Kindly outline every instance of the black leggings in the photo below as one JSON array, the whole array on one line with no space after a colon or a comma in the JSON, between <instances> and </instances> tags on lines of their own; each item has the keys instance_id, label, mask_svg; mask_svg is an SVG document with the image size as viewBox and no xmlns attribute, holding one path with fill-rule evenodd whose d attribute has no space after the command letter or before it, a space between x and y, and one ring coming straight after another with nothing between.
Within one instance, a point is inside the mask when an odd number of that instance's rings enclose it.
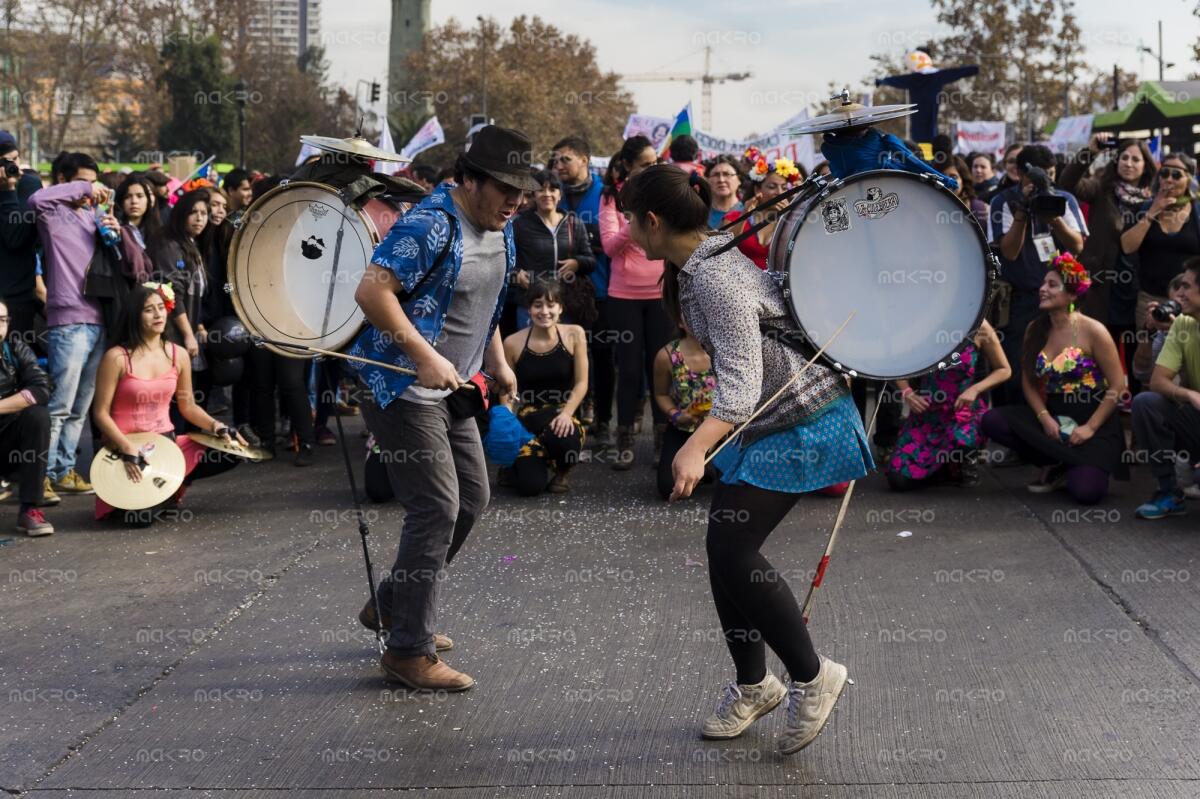
<instances>
[{"instance_id":1,"label":"black leggings","mask_svg":"<svg viewBox=\"0 0 1200 799\"><path fill-rule=\"evenodd\" d=\"M611 327L609 321L608 300L597 300L598 318L589 332L589 364L591 375L589 382L589 390L593 398L594 406L594 417L596 422L607 424L611 422L613 401L616 384L616 372L614 360L615 345L618 335Z\"/></svg>"},{"instance_id":2,"label":"black leggings","mask_svg":"<svg viewBox=\"0 0 1200 799\"><path fill-rule=\"evenodd\" d=\"M567 436L558 436L549 427L549 422L559 414L558 409L550 407L521 417L523 424L531 431L538 430L535 454L517 458L512 466L517 492L523 496L533 496L541 493L547 487L551 462L560 474L577 464L582 448L582 441L578 425L574 426Z\"/></svg>"},{"instance_id":3,"label":"black leggings","mask_svg":"<svg viewBox=\"0 0 1200 799\"><path fill-rule=\"evenodd\" d=\"M640 412L640 407L646 388L653 385L653 362L657 353L670 339L675 331L660 299L646 300L610 298L606 302L609 326L617 335L616 356L618 377L617 390L618 426L631 427ZM666 415L652 401L651 406L654 423L666 422Z\"/></svg>"},{"instance_id":4,"label":"black leggings","mask_svg":"<svg viewBox=\"0 0 1200 799\"><path fill-rule=\"evenodd\" d=\"M712 593L726 642L736 668L738 684L757 684L766 676L766 645L781 658L791 680L805 682L815 679L819 671L819 661L802 618L801 609L782 574L773 568L759 550L769 536L796 503L798 495L718 482L711 506L706 544Z\"/></svg>"},{"instance_id":5,"label":"black leggings","mask_svg":"<svg viewBox=\"0 0 1200 799\"><path fill-rule=\"evenodd\" d=\"M275 393L276 387L291 423L291 429L298 437L301 444L314 444L314 423L305 380L308 361L285 357L257 347L250 353L246 366L251 369L252 403L252 424L264 447L273 450L275 441L276 406Z\"/></svg>"}]
</instances>

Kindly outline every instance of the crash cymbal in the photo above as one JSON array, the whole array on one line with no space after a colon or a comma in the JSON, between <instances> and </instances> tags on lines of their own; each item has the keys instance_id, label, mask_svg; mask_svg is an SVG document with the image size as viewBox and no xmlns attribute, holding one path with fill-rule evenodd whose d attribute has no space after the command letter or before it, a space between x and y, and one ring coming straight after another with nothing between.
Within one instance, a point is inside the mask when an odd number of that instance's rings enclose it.
<instances>
[{"instance_id":1,"label":"crash cymbal","mask_svg":"<svg viewBox=\"0 0 1200 799\"><path fill-rule=\"evenodd\" d=\"M789 129L789 133L796 135L834 131L848 128L870 126L886 120L900 118L916 113L917 105L905 104L874 106L865 106L855 103L844 103L836 111L806 120L798 126Z\"/></svg>"},{"instance_id":2,"label":"crash cymbal","mask_svg":"<svg viewBox=\"0 0 1200 799\"><path fill-rule=\"evenodd\" d=\"M405 163L410 163L412 159L399 153L389 152L380 149L361 137L353 137L342 139L312 135L304 135L300 137L301 142L323 151L345 154L365 159L390 162Z\"/></svg>"},{"instance_id":3,"label":"crash cymbal","mask_svg":"<svg viewBox=\"0 0 1200 799\"><path fill-rule=\"evenodd\" d=\"M171 439L157 433L132 433L125 436L142 451L148 464L142 468L142 479L136 483L126 474L125 464L118 453L106 447L98 451L91 465L90 480L98 497L113 507L125 510L139 510L156 506L172 497L182 484L186 473L186 465L183 453Z\"/></svg>"},{"instance_id":4,"label":"crash cymbal","mask_svg":"<svg viewBox=\"0 0 1200 799\"><path fill-rule=\"evenodd\" d=\"M270 459L269 453L264 449L245 446L241 445L236 439L229 439L225 437L198 431L187 432L188 438L208 448L256 462Z\"/></svg>"}]
</instances>

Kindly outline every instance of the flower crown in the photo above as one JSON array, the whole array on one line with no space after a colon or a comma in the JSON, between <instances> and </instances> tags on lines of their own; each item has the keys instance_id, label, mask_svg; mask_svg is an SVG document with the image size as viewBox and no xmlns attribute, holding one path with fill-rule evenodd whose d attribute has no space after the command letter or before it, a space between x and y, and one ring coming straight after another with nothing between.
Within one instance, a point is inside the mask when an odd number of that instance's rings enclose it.
<instances>
[{"instance_id":1,"label":"flower crown","mask_svg":"<svg viewBox=\"0 0 1200 799\"><path fill-rule=\"evenodd\" d=\"M173 288L170 284L163 283L147 282L143 286L158 294L163 299L165 308L169 313L175 308L175 294Z\"/></svg>"},{"instance_id":2,"label":"flower crown","mask_svg":"<svg viewBox=\"0 0 1200 799\"><path fill-rule=\"evenodd\" d=\"M749 175L750 179L756 182L762 182L769 174L774 173L784 178L788 184L794 184L800 179L801 173L792 160L787 158L778 158L772 163L762 155L758 148L752 146L746 150L743 157L750 162Z\"/></svg>"},{"instance_id":3,"label":"flower crown","mask_svg":"<svg viewBox=\"0 0 1200 799\"><path fill-rule=\"evenodd\" d=\"M1053 268L1061 274L1065 286L1077 297L1081 296L1087 292L1092 285L1092 281L1086 269L1070 252L1059 254L1053 259Z\"/></svg>"}]
</instances>

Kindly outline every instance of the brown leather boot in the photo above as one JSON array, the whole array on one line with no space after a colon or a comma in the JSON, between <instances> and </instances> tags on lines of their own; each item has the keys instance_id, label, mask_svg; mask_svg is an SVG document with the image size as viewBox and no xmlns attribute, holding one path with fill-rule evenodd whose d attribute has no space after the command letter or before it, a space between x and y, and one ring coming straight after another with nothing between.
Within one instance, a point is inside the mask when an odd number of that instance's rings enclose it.
<instances>
[{"instance_id":1,"label":"brown leather boot","mask_svg":"<svg viewBox=\"0 0 1200 799\"><path fill-rule=\"evenodd\" d=\"M380 627L376 617L374 603L369 599L358 615L358 619L365 628L374 632L379 631ZM447 636L435 633L434 638L436 652L452 650L454 644L453 640ZM384 629L391 629L391 620L389 614L383 613Z\"/></svg>"},{"instance_id":2,"label":"brown leather boot","mask_svg":"<svg viewBox=\"0 0 1200 799\"><path fill-rule=\"evenodd\" d=\"M398 657L389 650L382 655L381 664L386 681L401 684L411 689L455 692L470 689L475 683L474 679L467 674L454 670L436 655L421 655L409 657Z\"/></svg>"}]
</instances>

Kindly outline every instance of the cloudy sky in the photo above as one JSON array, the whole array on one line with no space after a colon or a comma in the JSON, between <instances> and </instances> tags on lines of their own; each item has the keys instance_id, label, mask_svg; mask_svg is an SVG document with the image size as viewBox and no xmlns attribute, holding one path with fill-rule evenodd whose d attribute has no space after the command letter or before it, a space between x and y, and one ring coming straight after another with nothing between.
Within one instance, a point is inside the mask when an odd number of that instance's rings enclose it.
<instances>
[{"instance_id":1,"label":"cloudy sky","mask_svg":"<svg viewBox=\"0 0 1200 799\"><path fill-rule=\"evenodd\" d=\"M752 79L713 87L713 130L714 135L737 138L768 130L810 104L811 97L824 93L829 80L859 88L870 70L870 54L885 51L901 53L937 37L940 31L927 0L780 0L752 5L728 0L689 0L685 3L650 0L522 0L501 4L491 0L432 0L433 24L440 24L452 16L472 26L477 14L494 17L504 24L518 14L537 15L565 31L587 38L595 45L601 67L621 74L702 71L704 43L712 43L714 72L752 72ZM1077 5L1088 61L1109 70L1114 63L1150 79L1157 78L1157 60L1138 52L1139 43L1157 49L1157 20L1163 19L1165 60L1180 65L1166 71L1166 79L1183 79L1200 67L1191 61L1191 45L1200 35L1200 21L1190 13L1194 0L1082 0ZM386 81L390 0L322 0L322 37L332 65L332 77L353 89L357 79ZM642 113L670 117L690 99L699 122L701 88L694 83L628 83ZM755 7L770 11L755 16L746 10Z\"/></svg>"}]
</instances>

